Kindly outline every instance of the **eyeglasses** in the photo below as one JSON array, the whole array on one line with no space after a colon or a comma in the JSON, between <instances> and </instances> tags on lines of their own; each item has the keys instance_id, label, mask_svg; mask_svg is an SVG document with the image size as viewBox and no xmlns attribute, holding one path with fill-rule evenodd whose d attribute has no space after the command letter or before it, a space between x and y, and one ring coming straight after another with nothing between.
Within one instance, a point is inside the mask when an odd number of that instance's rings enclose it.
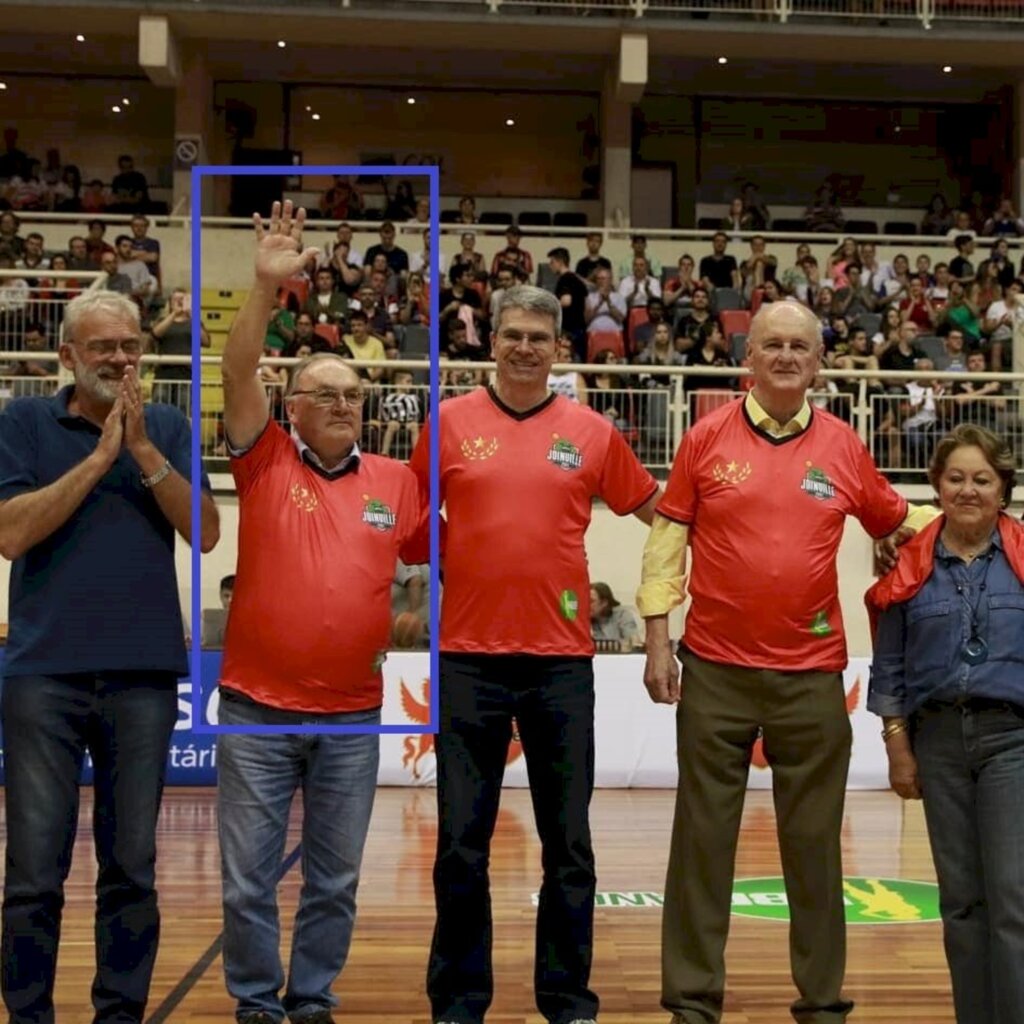
<instances>
[{"instance_id":1,"label":"eyeglasses","mask_svg":"<svg viewBox=\"0 0 1024 1024\"><path fill-rule=\"evenodd\" d=\"M355 408L359 407L364 403L365 395L361 390L351 390L343 392L330 388L323 388L319 389L294 390L286 397L291 397L299 395L306 395L311 396L315 405L323 407L330 407L343 400L345 405Z\"/></svg>"},{"instance_id":2,"label":"eyeglasses","mask_svg":"<svg viewBox=\"0 0 1024 1024\"><path fill-rule=\"evenodd\" d=\"M130 339L122 341L104 340L94 340L85 343L84 348L89 354L106 356L115 355L119 348L127 356L136 356L141 354L143 347L142 339Z\"/></svg>"}]
</instances>

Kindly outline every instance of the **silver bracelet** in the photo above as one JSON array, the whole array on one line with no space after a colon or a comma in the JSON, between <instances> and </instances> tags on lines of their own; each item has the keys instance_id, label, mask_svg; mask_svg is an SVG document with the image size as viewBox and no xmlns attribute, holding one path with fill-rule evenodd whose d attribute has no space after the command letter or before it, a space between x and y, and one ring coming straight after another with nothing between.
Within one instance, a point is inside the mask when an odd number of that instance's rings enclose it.
<instances>
[{"instance_id":1,"label":"silver bracelet","mask_svg":"<svg viewBox=\"0 0 1024 1024\"><path fill-rule=\"evenodd\" d=\"M172 467L169 460L165 460L164 464L153 474L149 477L141 476L141 482L144 487L150 489L159 483L171 473Z\"/></svg>"}]
</instances>

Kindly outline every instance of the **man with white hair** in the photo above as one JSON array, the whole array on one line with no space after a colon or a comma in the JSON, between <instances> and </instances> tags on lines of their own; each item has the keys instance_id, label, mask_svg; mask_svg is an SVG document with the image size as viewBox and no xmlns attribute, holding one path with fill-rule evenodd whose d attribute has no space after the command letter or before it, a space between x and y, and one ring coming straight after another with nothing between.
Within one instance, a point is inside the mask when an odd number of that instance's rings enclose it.
<instances>
[{"instance_id":1,"label":"man with white hair","mask_svg":"<svg viewBox=\"0 0 1024 1024\"><path fill-rule=\"evenodd\" d=\"M156 827L169 743L177 715L177 682L188 670L174 559L175 532L192 543L191 437L188 422L176 407L144 403L137 373L143 346L137 304L120 294L87 291L66 306L60 361L75 381L52 396L14 399L0 416L0 554L11 560L10 621L2 690L7 834L2 931L2 989L11 1024L50 1024L63 895L78 820L79 778L86 751L94 767L97 970L91 993L97 1021L142 1022L157 950L159 918L154 880ZM219 538L218 516L204 476L199 547L208 553Z\"/></svg>"},{"instance_id":2,"label":"man with white hair","mask_svg":"<svg viewBox=\"0 0 1024 1024\"><path fill-rule=\"evenodd\" d=\"M335 999L330 989L345 963L353 930L360 865L376 789L382 692L381 668L390 640L390 588L400 551L412 563L406 543L419 533L420 505L416 478L402 463L363 453L359 447L365 391L359 374L335 353L316 353L294 366L283 398L290 431L272 419L267 392L257 376L267 321L282 282L300 272L317 254L301 247L305 210L274 202L269 223L256 216L255 280L231 327L223 357L225 433L241 511L236 579L226 631L220 685L219 724L245 728L218 738L218 812L223 878L225 977L239 1024L279 1024L286 1017L303 1024L329 1024ZM281 960L276 888L292 799L300 789L304 803L302 881L287 980ZM284 725L309 733L246 734L247 729ZM338 725L362 731L339 733Z\"/></svg>"},{"instance_id":3,"label":"man with white hair","mask_svg":"<svg viewBox=\"0 0 1024 1024\"><path fill-rule=\"evenodd\" d=\"M806 393L819 369L823 348L820 322L807 308L789 301L766 306L754 317L746 347L755 387L742 398L703 417L684 437L646 544L637 605L646 622L645 684L654 702L676 703L679 782L663 915L663 1006L673 1013L673 1024L708 1024L720 1020L724 995L724 949L728 928L736 847L752 747L760 733L771 766L781 855L791 918L791 972L801 996L790 1009L797 1021L818 1024L841 1021L854 1005L840 993L846 961L840 834L852 735L842 682L847 656L838 592L836 558L847 515L855 516L876 539L931 516L908 506L879 473L868 451L848 424L808 404ZM691 553L688 591L692 599L680 652L683 683L668 636L667 614L684 600L687 545Z\"/></svg>"}]
</instances>

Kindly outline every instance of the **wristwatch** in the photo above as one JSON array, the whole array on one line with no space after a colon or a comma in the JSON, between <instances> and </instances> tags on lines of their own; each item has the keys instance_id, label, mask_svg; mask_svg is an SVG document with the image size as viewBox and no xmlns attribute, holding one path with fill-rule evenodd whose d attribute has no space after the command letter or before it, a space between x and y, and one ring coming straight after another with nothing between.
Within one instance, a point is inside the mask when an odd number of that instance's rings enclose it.
<instances>
[{"instance_id":1,"label":"wristwatch","mask_svg":"<svg viewBox=\"0 0 1024 1024\"><path fill-rule=\"evenodd\" d=\"M150 489L159 483L169 475L172 469L169 460L165 460L164 464L154 473L150 476L141 475L141 482L144 487Z\"/></svg>"}]
</instances>

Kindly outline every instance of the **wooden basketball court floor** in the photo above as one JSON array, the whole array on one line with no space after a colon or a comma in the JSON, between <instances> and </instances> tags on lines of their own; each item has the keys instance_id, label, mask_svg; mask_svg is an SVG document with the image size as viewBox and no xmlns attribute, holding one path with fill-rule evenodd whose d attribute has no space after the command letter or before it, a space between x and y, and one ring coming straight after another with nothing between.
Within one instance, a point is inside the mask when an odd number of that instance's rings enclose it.
<instances>
[{"instance_id":1,"label":"wooden basketball court floor","mask_svg":"<svg viewBox=\"0 0 1024 1024\"><path fill-rule=\"evenodd\" d=\"M436 834L434 790L382 787L378 793L359 893L359 913L349 962L335 989L341 1001L336 1014L339 1024L430 1024L424 989L424 967L433 921L431 870ZM221 921L215 794L212 789L168 789L160 819L158 877L163 920L162 940L149 1005L148 1024L209 1024L233 1021L233 1006L224 989L219 948ZM878 1024L954 1024L939 922L849 926L846 994L858 1002L853 1018ZM492 853L496 994L488 1024L543 1024L532 997L533 895L539 886L539 853L527 791L505 790ZM593 986L602 999L602 1024L668 1024L669 1015L659 1007L660 910L655 901L626 902L596 909ZM662 893L674 794L665 790L597 790L591 809L600 892ZM934 881L920 804L905 805L891 792L850 792L843 836L846 876ZM785 1024L794 992L788 970L787 923L733 916L727 957L728 983L725 1024ZM58 1024L91 1024L89 993L93 960L92 921L95 872L91 848L91 796L84 789L80 825L67 896L56 996ZM769 793L748 793L737 865L738 878L781 875ZM283 941L287 943L300 885L299 865L291 858L280 887ZM300 812L293 811L288 848L293 853L299 840Z\"/></svg>"}]
</instances>

